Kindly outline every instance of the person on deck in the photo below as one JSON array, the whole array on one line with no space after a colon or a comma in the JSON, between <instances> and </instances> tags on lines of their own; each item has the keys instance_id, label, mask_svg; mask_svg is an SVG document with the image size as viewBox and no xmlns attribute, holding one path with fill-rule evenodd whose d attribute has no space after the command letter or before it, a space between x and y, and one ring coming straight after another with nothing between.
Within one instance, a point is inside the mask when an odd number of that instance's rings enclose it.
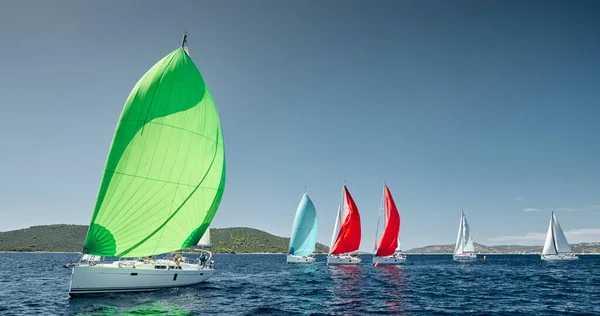
<instances>
[{"instance_id":1,"label":"person on deck","mask_svg":"<svg viewBox=\"0 0 600 316\"><path fill-rule=\"evenodd\" d=\"M174 259L175 263L175 269L181 269L180 265L181 259L182 261L182 257L181 253L177 253L177 254Z\"/></svg>"},{"instance_id":2,"label":"person on deck","mask_svg":"<svg viewBox=\"0 0 600 316\"><path fill-rule=\"evenodd\" d=\"M207 259L207 257L205 253L202 253L199 258L200 264L202 266L204 266Z\"/></svg>"}]
</instances>

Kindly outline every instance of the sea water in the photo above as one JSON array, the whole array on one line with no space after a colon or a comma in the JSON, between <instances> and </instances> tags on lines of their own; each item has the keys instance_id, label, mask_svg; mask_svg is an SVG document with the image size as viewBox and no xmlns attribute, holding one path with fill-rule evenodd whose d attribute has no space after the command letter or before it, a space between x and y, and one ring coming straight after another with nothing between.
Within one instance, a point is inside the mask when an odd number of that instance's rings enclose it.
<instances>
[{"instance_id":1,"label":"sea water","mask_svg":"<svg viewBox=\"0 0 600 316\"><path fill-rule=\"evenodd\" d=\"M326 266L324 256L317 256L317 263L310 265L286 265L285 255L214 255L216 275L207 282L197 286L140 293L101 294L74 298L67 297L70 270L61 266L76 259L76 254L22 253L0 253L0 315L330 315L371 315L516 314L555 315L559 313L600 314L600 256L583 255L580 260L568 262L545 262L537 255L488 255L486 262L481 255L475 263L454 263L451 255L409 255L405 266L372 267L370 255L362 255L362 264L358 266Z\"/></svg>"}]
</instances>

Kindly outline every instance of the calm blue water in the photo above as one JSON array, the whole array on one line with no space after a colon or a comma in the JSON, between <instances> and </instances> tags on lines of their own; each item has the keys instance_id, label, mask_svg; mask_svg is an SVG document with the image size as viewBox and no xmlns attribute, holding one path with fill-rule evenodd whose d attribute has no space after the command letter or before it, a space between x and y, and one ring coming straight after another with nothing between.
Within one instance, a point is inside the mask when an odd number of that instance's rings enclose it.
<instances>
[{"instance_id":1,"label":"calm blue water","mask_svg":"<svg viewBox=\"0 0 600 316\"><path fill-rule=\"evenodd\" d=\"M324 256L317 256L318 263L313 265L285 265L285 255L215 255L217 275L204 284L194 287L133 294L111 294L69 299L67 294L70 271L60 266L76 258L74 254L0 253L0 315L205 315L212 314L235 315L338 315L488 314L522 314L551 315L562 312L578 314L600 314L600 256L584 256L576 262L548 263L533 255L524 256L494 255L474 263L454 263L450 255L409 256L406 266L373 268L369 263L372 256L362 255L363 264L358 267L327 267Z\"/></svg>"}]
</instances>

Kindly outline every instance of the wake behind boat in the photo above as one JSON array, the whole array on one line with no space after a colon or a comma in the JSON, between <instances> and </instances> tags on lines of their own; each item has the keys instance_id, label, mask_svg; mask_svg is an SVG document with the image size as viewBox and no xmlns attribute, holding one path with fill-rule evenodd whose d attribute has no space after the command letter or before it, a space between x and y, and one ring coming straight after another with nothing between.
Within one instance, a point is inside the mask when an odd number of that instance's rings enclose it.
<instances>
[{"instance_id":1,"label":"wake behind boat","mask_svg":"<svg viewBox=\"0 0 600 316\"><path fill-rule=\"evenodd\" d=\"M359 249L361 237L360 215L357 207L344 182L342 195L337 214L331 242L329 254L327 260L327 265L358 265L361 261L360 256L355 252Z\"/></svg>"},{"instance_id":2,"label":"wake behind boat","mask_svg":"<svg viewBox=\"0 0 600 316\"><path fill-rule=\"evenodd\" d=\"M225 159L222 133L216 106L202 76L189 56L186 33L180 47L156 63L137 83L128 97L115 132L91 221L84 244L81 261L73 267L69 291L69 295L108 292L144 291L192 285L205 281L214 274L210 252L203 252L197 260L189 260L178 254L169 259L154 260L150 257L196 246L213 219L221 200L225 182ZM110 262L107 257L120 259Z\"/></svg>"},{"instance_id":3,"label":"wake behind boat","mask_svg":"<svg viewBox=\"0 0 600 316\"><path fill-rule=\"evenodd\" d=\"M552 212L551 218L544 246L541 257L542 260L549 261L574 260L580 259L572 250L563 232L563 231L554 214L554 212Z\"/></svg>"},{"instance_id":4,"label":"wake behind boat","mask_svg":"<svg viewBox=\"0 0 600 316\"><path fill-rule=\"evenodd\" d=\"M385 182L382 199L382 206L380 209L377 225L373 261L374 266L384 265L396 265L405 263L407 257L401 252L399 239L400 233L400 216L390 191ZM381 237L378 243L379 227L380 221L382 210L383 212L384 222L382 226L384 227Z\"/></svg>"},{"instance_id":5,"label":"wake behind boat","mask_svg":"<svg viewBox=\"0 0 600 316\"><path fill-rule=\"evenodd\" d=\"M465 215L463 211L461 211L461 216L458 233L453 259L456 261L471 261L476 260L477 256L475 252L474 244L470 230L470 228Z\"/></svg>"},{"instance_id":6,"label":"wake behind boat","mask_svg":"<svg viewBox=\"0 0 600 316\"><path fill-rule=\"evenodd\" d=\"M286 259L286 263L311 263L315 262L315 257L313 253L316 245L318 230L318 224L316 210L312 201L308 196L305 190L297 209L293 225L288 252Z\"/></svg>"}]
</instances>

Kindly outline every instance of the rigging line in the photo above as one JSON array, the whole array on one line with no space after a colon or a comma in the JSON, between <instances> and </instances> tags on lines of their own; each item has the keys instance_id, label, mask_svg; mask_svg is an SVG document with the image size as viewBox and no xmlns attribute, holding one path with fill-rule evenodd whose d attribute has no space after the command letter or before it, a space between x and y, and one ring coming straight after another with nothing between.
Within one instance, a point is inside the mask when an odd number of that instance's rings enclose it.
<instances>
[{"instance_id":1,"label":"rigging line","mask_svg":"<svg viewBox=\"0 0 600 316\"><path fill-rule=\"evenodd\" d=\"M555 249L555 253L558 254L558 248L556 242L554 226L555 223L554 216L552 213L551 221L552 225L551 226L552 237L554 249Z\"/></svg>"},{"instance_id":2,"label":"rigging line","mask_svg":"<svg viewBox=\"0 0 600 316\"><path fill-rule=\"evenodd\" d=\"M382 212L384 209L384 205L385 187L385 180L384 182L384 191L382 194L381 204L378 213L378 219L377 223L375 239L374 254L375 254L378 248L378 237L380 220Z\"/></svg>"}]
</instances>

